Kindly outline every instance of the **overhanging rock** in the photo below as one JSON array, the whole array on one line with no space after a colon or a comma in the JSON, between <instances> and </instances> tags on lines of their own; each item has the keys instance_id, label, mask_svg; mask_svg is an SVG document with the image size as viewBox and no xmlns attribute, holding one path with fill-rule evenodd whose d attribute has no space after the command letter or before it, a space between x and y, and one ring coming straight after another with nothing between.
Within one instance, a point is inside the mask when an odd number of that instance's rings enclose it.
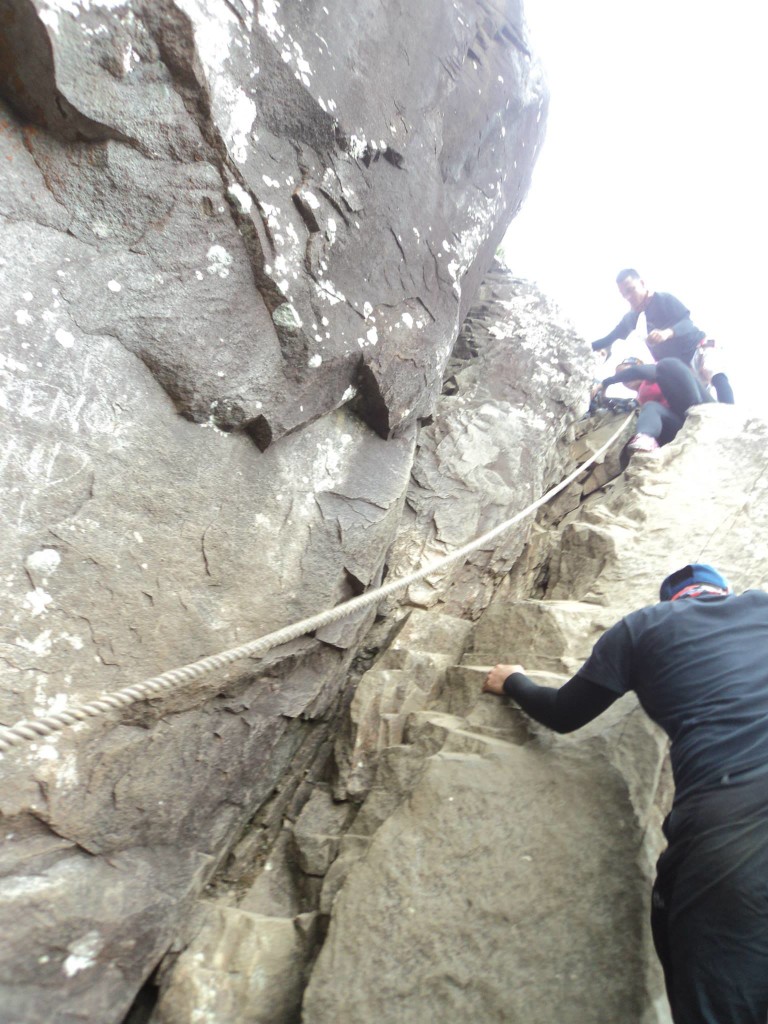
<instances>
[{"instance_id":1,"label":"overhanging rock","mask_svg":"<svg viewBox=\"0 0 768 1024\"><path fill-rule=\"evenodd\" d=\"M7 262L8 286L24 316L17 324L18 343L44 341L45 351L87 348L89 338L110 338L143 361L185 416L229 430L249 429L261 448L357 396L357 409L383 437L431 412L456 333L500 239L526 193L543 128L547 97L538 66L527 48L520 3L428 2L415 8L371 3L286 0L256 5L180 0L83 5L9 0L0 22L0 96L3 100L3 157L8 179L1 202L8 218L5 250L38 253L35 264Z\"/></svg>"}]
</instances>

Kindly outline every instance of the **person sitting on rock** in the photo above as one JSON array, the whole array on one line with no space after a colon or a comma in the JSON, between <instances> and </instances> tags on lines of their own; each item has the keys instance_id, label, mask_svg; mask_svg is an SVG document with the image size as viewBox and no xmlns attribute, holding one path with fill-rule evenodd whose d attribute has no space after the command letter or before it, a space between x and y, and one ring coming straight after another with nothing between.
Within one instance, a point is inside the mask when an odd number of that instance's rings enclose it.
<instances>
[{"instance_id":1,"label":"person sitting on rock","mask_svg":"<svg viewBox=\"0 0 768 1024\"><path fill-rule=\"evenodd\" d=\"M614 341L627 338L645 320L646 344L655 362L670 357L677 358L691 367L701 345L707 341L706 334L692 323L689 310L674 296L668 293L652 291L634 268L627 268L620 271L616 279L619 290L630 306L630 310L613 330L604 337L591 343L594 351L609 350ZM721 367L708 377L701 378L707 387L712 383L719 401L733 403L733 392L727 377Z\"/></svg>"},{"instance_id":2,"label":"person sitting on rock","mask_svg":"<svg viewBox=\"0 0 768 1024\"><path fill-rule=\"evenodd\" d=\"M644 364L638 357L629 357L619 365L614 375L603 380L595 391L602 392L612 384L621 383L636 392L640 408L635 433L626 446L629 452L647 452L655 450L674 439L682 426L687 412L692 406L713 401L688 367L677 358L665 358L654 364Z\"/></svg>"},{"instance_id":3,"label":"person sitting on rock","mask_svg":"<svg viewBox=\"0 0 768 1024\"><path fill-rule=\"evenodd\" d=\"M507 696L536 721L560 733L570 732L592 721L622 695L634 690L644 711L668 734L675 791L673 806L662 827L669 845L658 860L650 921L675 1024L760 1024L768 1019L768 685L768 593L754 589L735 596L723 576L709 564L688 564L661 582L660 603L632 612L606 631L576 675L559 689L535 684L520 665L498 664L486 676L483 691Z\"/></svg>"}]
</instances>

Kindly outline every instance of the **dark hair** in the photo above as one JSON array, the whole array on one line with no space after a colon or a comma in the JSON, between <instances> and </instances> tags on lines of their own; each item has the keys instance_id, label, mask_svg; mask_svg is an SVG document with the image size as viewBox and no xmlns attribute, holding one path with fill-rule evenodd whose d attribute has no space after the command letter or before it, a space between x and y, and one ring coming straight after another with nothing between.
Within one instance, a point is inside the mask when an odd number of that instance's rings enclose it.
<instances>
[{"instance_id":1,"label":"dark hair","mask_svg":"<svg viewBox=\"0 0 768 1024\"><path fill-rule=\"evenodd\" d=\"M620 361L620 365L634 366L637 365L644 365L643 360L638 357L630 355Z\"/></svg>"},{"instance_id":2,"label":"dark hair","mask_svg":"<svg viewBox=\"0 0 768 1024\"><path fill-rule=\"evenodd\" d=\"M616 283L619 284L629 278L640 278L638 271L633 268L625 268L619 272L616 278Z\"/></svg>"}]
</instances>

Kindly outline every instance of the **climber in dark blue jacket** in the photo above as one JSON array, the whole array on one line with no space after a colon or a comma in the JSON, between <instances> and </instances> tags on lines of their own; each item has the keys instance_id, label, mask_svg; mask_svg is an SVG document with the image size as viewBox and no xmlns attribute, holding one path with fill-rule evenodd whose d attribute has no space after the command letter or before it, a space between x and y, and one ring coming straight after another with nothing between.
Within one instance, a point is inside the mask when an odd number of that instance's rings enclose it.
<instances>
[{"instance_id":1,"label":"climber in dark blue jacket","mask_svg":"<svg viewBox=\"0 0 768 1024\"><path fill-rule=\"evenodd\" d=\"M586 724L632 689L646 713L668 733L675 788L674 804L662 827L669 844L658 860L652 903L651 924L675 1024L764 1024L768 1019L768 666L768 593L757 589L733 596L727 582L711 565L691 564L667 577L661 585L660 602L627 615L603 635L575 677L558 689L535 684L519 665L497 665L487 676L483 690L512 698L532 718L557 732L569 732Z\"/></svg>"}]
</instances>

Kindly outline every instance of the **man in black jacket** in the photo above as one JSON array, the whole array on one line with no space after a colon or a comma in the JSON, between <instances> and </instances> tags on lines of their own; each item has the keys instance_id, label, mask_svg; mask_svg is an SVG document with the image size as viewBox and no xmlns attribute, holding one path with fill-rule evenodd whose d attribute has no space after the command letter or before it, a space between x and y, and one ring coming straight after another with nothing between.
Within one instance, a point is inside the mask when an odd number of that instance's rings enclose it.
<instances>
[{"instance_id":1,"label":"man in black jacket","mask_svg":"<svg viewBox=\"0 0 768 1024\"><path fill-rule=\"evenodd\" d=\"M651 291L635 269L627 268L618 273L616 280L620 292L630 305L630 310L607 336L591 343L594 351L610 348L614 341L627 338L637 327L641 314L645 315L647 330L646 342L655 360L671 356L690 364L698 346L706 337L705 333L696 327L691 320L689 310L675 297L668 293Z\"/></svg>"},{"instance_id":2,"label":"man in black jacket","mask_svg":"<svg viewBox=\"0 0 768 1024\"><path fill-rule=\"evenodd\" d=\"M768 1019L768 593L758 590L732 595L724 578L710 565L691 564L667 577L661 585L660 602L627 615L603 635L578 673L559 690L536 685L518 665L497 665L488 675L483 690L512 698L530 717L559 732L569 732L591 721L624 693L634 690L645 712L669 734L676 797L663 829L669 845L658 861L651 920L675 1024L765 1024Z\"/></svg>"}]
</instances>

